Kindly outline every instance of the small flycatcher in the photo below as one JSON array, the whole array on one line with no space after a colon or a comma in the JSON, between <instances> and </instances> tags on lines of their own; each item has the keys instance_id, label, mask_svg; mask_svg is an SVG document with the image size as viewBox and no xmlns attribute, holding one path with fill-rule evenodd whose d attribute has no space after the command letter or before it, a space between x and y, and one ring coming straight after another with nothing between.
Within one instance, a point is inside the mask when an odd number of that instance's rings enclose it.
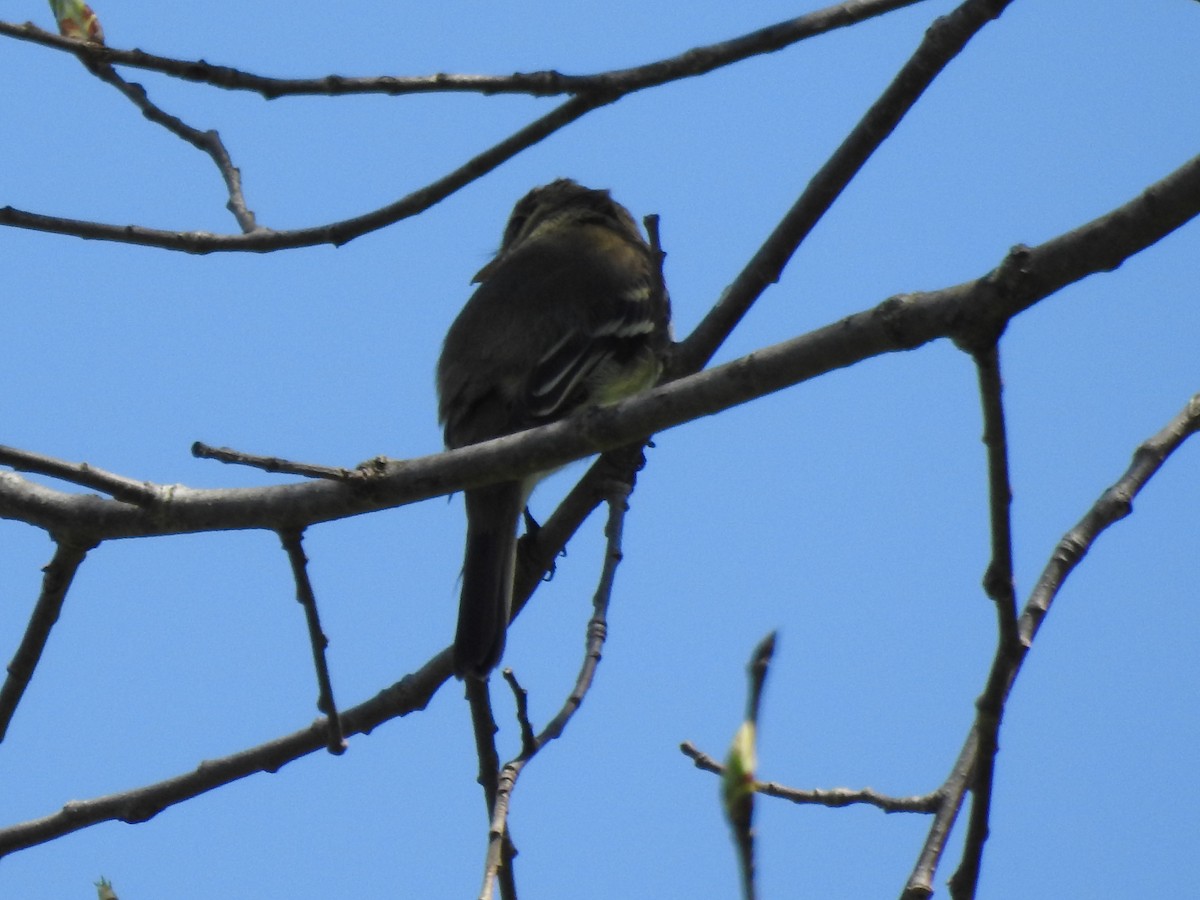
<instances>
[{"instance_id":1,"label":"small flycatcher","mask_svg":"<svg viewBox=\"0 0 1200 900\"><path fill-rule=\"evenodd\" d=\"M447 448L461 447L558 420L583 407L610 404L655 385L670 341L669 306L657 253L648 245L631 214L604 190L591 190L565 178L532 190L512 209L497 256L472 279L479 285L447 333L437 370L439 413ZM486 678L502 657L511 609L518 523L531 491L546 471L518 481L466 490L467 536L453 668L458 677Z\"/></svg>"}]
</instances>

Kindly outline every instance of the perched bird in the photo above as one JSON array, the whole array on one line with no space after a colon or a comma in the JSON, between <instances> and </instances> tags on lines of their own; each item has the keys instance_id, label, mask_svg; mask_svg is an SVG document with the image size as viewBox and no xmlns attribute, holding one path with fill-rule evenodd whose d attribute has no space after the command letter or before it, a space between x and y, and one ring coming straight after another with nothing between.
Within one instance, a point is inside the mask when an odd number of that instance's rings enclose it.
<instances>
[{"instance_id":1,"label":"perched bird","mask_svg":"<svg viewBox=\"0 0 1200 900\"><path fill-rule=\"evenodd\" d=\"M605 191L588 189L566 178L529 191L513 208L497 255L472 280L479 285L449 329L436 370L440 418L447 448L458 448L560 419L585 406L609 404L652 386L661 372L663 356L670 340L669 303L661 279L658 255L647 243L630 213ZM502 657L511 609L518 523L534 485L549 472L466 491L467 533L453 667L457 677L486 678Z\"/></svg>"}]
</instances>

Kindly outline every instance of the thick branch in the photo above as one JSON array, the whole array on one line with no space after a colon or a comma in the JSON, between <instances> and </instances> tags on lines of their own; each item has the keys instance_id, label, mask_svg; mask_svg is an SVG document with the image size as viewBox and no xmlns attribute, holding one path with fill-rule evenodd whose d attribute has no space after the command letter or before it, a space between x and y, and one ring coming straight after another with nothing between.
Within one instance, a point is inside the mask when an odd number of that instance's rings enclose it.
<instances>
[{"instance_id":1,"label":"thick branch","mask_svg":"<svg viewBox=\"0 0 1200 900\"><path fill-rule=\"evenodd\" d=\"M321 481L264 488L199 490L179 486L162 490L162 499L147 509L97 497L67 494L34 484L12 473L0 473L0 517L20 520L57 532L75 531L100 539L259 527L276 531L403 505L454 491L556 467L599 451L619 447L660 431L714 413L881 354L911 349L946 336L966 343L980 328L996 334L997 326L1073 282L1097 272L1110 270L1200 213L1200 160L1199 156L1115 211L1039 246L1015 248L997 269L977 280L937 291L899 296L810 333L763 349L727 364L684 378L607 408L589 410L561 422L465 448L404 461L376 461L348 482Z\"/></svg>"}]
</instances>

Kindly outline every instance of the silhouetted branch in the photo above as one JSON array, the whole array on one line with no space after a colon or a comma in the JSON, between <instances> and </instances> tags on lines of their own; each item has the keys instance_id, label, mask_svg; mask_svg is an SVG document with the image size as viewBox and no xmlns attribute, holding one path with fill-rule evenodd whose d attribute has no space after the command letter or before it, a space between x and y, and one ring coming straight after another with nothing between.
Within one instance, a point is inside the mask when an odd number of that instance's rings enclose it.
<instances>
[{"instance_id":1,"label":"silhouetted branch","mask_svg":"<svg viewBox=\"0 0 1200 900\"><path fill-rule=\"evenodd\" d=\"M523 736L521 753L500 769L498 787L490 828L483 890L480 897L488 897L490 881L505 867L501 849L508 831L508 815L516 783L525 766L550 742L560 737L589 690L600 658L607 630L607 613L617 566L622 558L622 537L628 497L633 488L633 478L625 480L610 478L607 487L609 515L605 530L607 540L604 565L593 599L594 612L588 624L584 659L575 683L561 709L531 741L526 726L522 727Z\"/></svg>"},{"instance_id":2,"label":"silhouetted branch","mask_svg":"<svg viewBox=\"0 0 1200 900\"><path fill-rule=\"evenodd\" d=\"M288 557L296 587L297 600L304 610L319 691L317 703L318 710L327 716L328 730L327 748L334 756L344 753L347 747L340 718L334 698L326 654L328 639L321 626L315 595L307 571L307 559L302 546L302 531L296 530L280 533L280 539Z\"/></svg>"},{"instance_id":3,"label":"silhouetted branch","mask_svg":"<svg viewBox=\"0 0 1200 900\"><path fill-rule=\"evenodd\" d=\"M40 231L147 246L196 254L236 251L263 252L325 244L340 246L354 239L425 211L462 187L483 176L520 152L589 112L616 99L612 95L590 94L571 99L433 182L388 205L356 217L310 228L277 231L262 229L243 234L221 235L196 231L170 231L134 225L116 225L45 215L16 209L10 206L0 207L0 224Z\"/></svg>"},{"instance_id":4,"label":"silhouetted branch","mask_svg":"<svg viewBox=\"0 0 1200 900\"><path fill-rule=\"evenodd\" d=\"M966 838L960 864L949 883L952 897L961 900L973 897L978 881L983 851L988 835L998 737L1008 688L1020 651L1017 633L1017 611L1013 568L1011 510L1012 496L1008 457L1008 443L1002 395L1002 383L997 336L989 340L973 353L977 368L984 423L984 442L987 449L990 529L992 553L983 581L984 589L995 605L997 617L997 647L985 689L976 702L975 746L971 780L971 804Z\"/></svg>"},{"instance_id":5,"label":"silhouetted branch","mask_svg":"<svg viewBox=\"0 0 1200 900\"><path fill-rule=\"evenodd\" d=\"M917 50L821 169L813 176L806 189L687 340L681 344L675 359L675 374L689 374L703 367L768 285L778 281L791 256L870 157L887 138L928 87L979 30L1001 13L1011 0L968 0L952 13L933 22Z\"/></svg>"},{"instance_id":6,"label":"silhouetted branch","mask_svg":"<svg viewBox=\"0 0 1200 900\"><path fill-rule=\"evenodd\" d=\"M1200 398L1199 394L1192 398L1181 412L1162 430L1137 448L1130 466L1117 482L1106 490L1084 516L1061 540L1054 550L1018 621L1020 642L1010 663L1005 665L998 652L983 696L979 702L981 710L966 739L949 777L938 791L944 798L901 900L922 900L933 894L933 879L937 864L966 791L975 785L978 760L985 754L994 757L994 751L981 737L982 709L993 707L1002 709L1044 617L1065 580L1103 531L1132 512L1132 501L1167 459L1186 439L1200 430ZM970 895L974 884L969 880L958 879L958 889ZM972 876L968 867L962 879L968 879ZM1006 676L1000 682L998 672Z\"/></svg>"},{"instance_id":7,"label":"silhouetted branch","mask_svg":"<svg viewBox=\"0 0 1200 900\"><path fill-rule=\"evenodd\" d=\"M588 75L564 75L553 70L500 76L442 73L423 76L352 77L332 74L313 78L272 78L198 60L185 60L69 40L31 24L0 23L0 34L73 54L86 64L104 63L148 70L225 89L251 91L270 99L286 96L365 94L393 95L454 92L548 96L607 91L618 84L625 93L704 74L751 57L777 51L802 40L916 4L923 0L850 0L763 28L736 38L696 48L650 64Z\"/></svg>"},{"instance_id":8,"label":"silhouetted branch","mask_svg":"<svg viewBox=\"0 0 1200 900\"><path fill-rule=\"evenodd\" d=\"M41 591L18 649L8 666L6 678L0 690L0 742L4 739L13 716L40 660L52 629L59 617L68 590L79 567L94 544L81 543L65 538L57 541L54 556L45 568Z\"/></svg>"},{"instance_id":9,"label":"silhouetted branch","mask_svg":"<svg viewBox=\"0 0 1200 900\"><path fill-rule=\"evenodd\" d=\"M68 802L56 813L0 829L0 857L106 821L144 822L171 806L253 774L263 772L274 773L288 763L326 747L329 733L328 723L321 717L307 728L231 755L203 762L191 772L139 788L86 800ZM418 670L385 689L371 699L341 713L346 736L369 733L384 722L424 708L437 689L451 676L452 651L447 647Z\"/></svg>"},{"instance_id":10,"label":"silhouetted branch","mask_svg":"<svg viewBox=\"0 0 1200 900\"><path fill-rule=\"evenodd\" d=\"M946 336L969 346L975 332L998 333L996 327L1072 283L1097 272L1109 271L1200 213L1200 157L1196 157L1137 197L1104 216L1038 246L1014 248L996 269L976 280L940 290L900 295L802 336L767 347L732 362L672 382L609 407L590 409L550 425L451 451L402 461L374 461L345 482L321 481L260 488L198 490L176 485L168 491L170 501L144 509L96 497L67 494L34 484L13 473L0 472L0 518L16 519L53 531L85 528L98 539L250 528L276 531L393 507L554 468L596 452L621 447L652 434L783 389L874 356L914 348Z\"/></svg>"}]
</instances>

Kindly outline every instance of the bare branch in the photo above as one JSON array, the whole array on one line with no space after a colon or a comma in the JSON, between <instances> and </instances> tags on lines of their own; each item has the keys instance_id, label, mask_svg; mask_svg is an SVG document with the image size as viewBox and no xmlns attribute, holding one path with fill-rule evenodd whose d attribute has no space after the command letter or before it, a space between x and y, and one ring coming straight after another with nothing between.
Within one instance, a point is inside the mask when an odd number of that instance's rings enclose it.
<instances>
[{"instance_id":1,"label":"bare branch","mask_svg":"<svg viewBox=\"0 0 1200 900\"><path fill-rule=\"evenodd\" d=\"M227 209L232 213L244 234L259 230L254 214L247 207L242 187L240 170L234 165L219 135L215 130L201 131L187 124L177 117L166 112L151 101L144 87L138 84L125 81L110 65L103 63L93 63L85 60L85 64L96 77L116 88L140 110L146 119L165 128L170 132L208 155L217 167L226 185L228 193Z\"/></svg>"},{"instance_id":2,"label":"bare branch","mask_svg":"<svg viewBox=\"0 0 1200 900\"><path fill-rule=\"evenodd\" d=\"M1090 549L1103 531L1132 512L1132 502L1149 480L1186 439L1200 430L1200 393L1190 399L1182 411L1163 429L1138 447L1129 467L1119 480L1106 490L1080 521L1061 539L1034 588L1019 620L1021 645L1027 653L1044 618L1066 579Z\"/></svg>"},{"instance_id":3,"label":"bare branch","mask_svg":"<svg viewBox=\"0 0 1200 900\"><path fill-rule=\"evenodd\" d=\"M262 229L235 235L221 235L196 231L171 231L132 225L115 225L45 215L16 209L10 206L0 207L0 225L87 238L154 247L196 254L237 251L264 252L325 244L340 246L354 239L425 211L462 187L483 176L520 152L596 108L614 101L618 97L608 94L590 94L585 97L572 98L437 180L386 206L356 217L324 225L295 230L273 231Z\"/></svg>"},{"instance_id":4,"label":"bare branch","mask_svg":"<svg viewBox=\"0 0 1200 900\"><path fill-rule=\"evenodd\" d=\"M41 591L20 644L7 669L7 675L0 691L0 742L4 739L16 709L31 679L49 638L50 631L57 622L68 590L79 567L94 544L78 543L68 539L60 539L57 544L53 558L45 568Z\"/></svg>"},{"instance_id":5,"label":"bare branch","mask_svg":"<svg viewBox=\"0 0 1200 900\"><path fill-rule=\"evenodd\" d=\"M341 721L333 695L332 685L325 651L329 642L321 626L315 595L307 571L307 558L302 547L302 531L296 530L280 533L280 539L289 559L297 592L297 600L304 609L319 690L317 704L318 710L327 716L328 727L327 748L333 755L341 755L347 748Z\"/></svg>"},{"instance_id":6,"label":"bare branch","mask_svg":"<svg viewBox=\"0 0 1200 900\"><path fill-rule=\"evenodd\" d=\"M974 773L977 745L976 731L974 724L945 782L935 794L941 801L935 810L935 817L901 897L901 900L923 900L933 895L933 878Z\"/></svg>"},{"instance_id":7,"label":"bare branch","mask_svg":"<svg viewBox=\"0 0 1200 900\"><path fill-rule=\"evenodd\" d=\"M616 568L622 558L621 544L628 497L633 488L634 480L632 472L627 480L612 478L608 481L609 516L605 530L607 541L604 566L593 599L594 612L588 624L585 657L573 688L560 710L531 742L525 735L520 754L501 768L497 795L493 808L483 892L481 896L487 897L492 878L506 868L502 850L508 830L508 813L516 783L524 768L544 746L561 736L589 690L599 661L607 629L607 610L611 597Z\"/></svg>"},{"instance_id":8,"label":"bare branch","mask_svg":"<svg viewBox=\"0 0 1200 900\"><path fill-rule=\"evenodd\" d=\"M197 458L216 460L223 463L243 465L269 472L296 475L342 481L355 477L357 470L340 467L331 467L315 464L295 462L272 456L263 456L251 454L227 448L218 448L196 441L191 448L192 455Z\"/></svg>"},{"instance_id":9,"label":"bare branch","mask_svg":"<svg viewBox=\"0 0 1200 900\"><path fill-rule=\"evenodd\" d=\"M423 76L350 77L338 75L293 79L267 77L199 60L183 60L154 55L138 50L121 50L99 45L84 45L28 24L0 23L0 34L73 54L86 64L102 63L144 69L221 88L259 93L266 99L303 95L385 94L390 95L455 92L547 96L607 91L618 84L625 93L703 74L751 57L777 51L802 40L916 4L923 0L849 0L722 42L692 49L682 54L641 66L587 75L573 76L547 71L499 76L440 73Z\"/></svg>"},{"instance_id":10,"label":"bare branch","mask_svg":"<svg viewBox=\"0 0 1200 900\"><path fill-rule=\"evenodd\" d=\"M809 183L803 193L688 339L680 347L675 360L675 374L691 373L703 367L765 289L779 280L782 271L799 246L878 147L885 141L927 88L979 30L1001 13L1011 0L967 0L951 14L935 20L919 46L887 88Z\"/></svg>"},{"instance_id":11,"label":"bare branch","mask_svg":"<svg viewBox=\"0 0 1200 900\"><path fill-rule=\"evenodd\" d=\"M1181 412L1162 430L1139 446L1129 467L1117 482L1106 490L1084 516L1059 542L1022 612L1019 622L1020 644L1010 665L1000 664L1001 654L996 655L984 697L992 690L1000 672L1005 676L998 704L1001 709L1028 653L1039 627L1066 578L1104 530L1130 513L1133 500L1170 455L1176 451L1188 437L1200 430L1200 398L1199 394L1192 398ZM933 876L964 795L977 781L976 769L979 758L990 751L980 733L984 715L982 709L966 739L950 775L939 791L945 796L945 805L939 810L913 872L902 895L903 900L921 900L933 895Z\"/></svg>"},{"instance_id":12,"label":"bare branch","mask_svg":"<svg viewBox=\"0 0 1200 900\"><path fill-rule=\"evenodd\" d=\"M870 805L887 812L931 813L938 809L941 800L939 792L909 797L894 797L882 794L869 788L857 789L838 788L832 789L801 790L784 786L775 782L755 781L755 789L757 793L782 799L801 805L819 805L834 808L856 805ZM724 765L689 742L683 742L680 746L681 752L692 760L697 768L721 776L726 772Z\"/></svg>"},{"instance_id":13,"label":"bare branch","mask_svg":"<svg viewBox=\"0 0 1200 900\"><path fill-rule=\"evenodd\" d=\"M610 407L590 409L556 423L468 447L404 461L373 462L345 482L322 481L261 488L198 490L176 485L155 509L140 509L95 497L65 494L29 482L12 473L0 472L0 518L16 519L54 531L85 528L97 539L250 528L276 531L403 505L454 491L517 478L636 441L642 437L714 413L884 353L911 349L947 336L967 344L978 328L996 334L997 326L1077 280L1113 268L1200 213L1200 160L1198 156L1129 202L1106 215L1034 248L1016 246L995 270L974 281L936 291L895 296L869 310L715 368L661 386Z\"/></svg>"},{"instance_id":14,"label":"bare branch","mask_svg":"<svg viewBox=\"0 0 1200 900\"><path fill-rule=\"evenodd\" d=\"M0 463L18 471L45 475L85 487L103 491L119 501L140 506L149 506L161 501L166 487L132 479L94 467L86 463L74 463L20 449L0 445Z\"/></svg>"},{"instance_id":15,"label":"bare branch","mask_svg":"<svg viewBox=\"0 0 1200 900\"><path fill-rule=\"evenodd\" d=\"M984 442L987 448L990 522L992 553L983 581L984 589L995 605L997 617L997 647L985 689L976 702L975 747L970 788L972 796L967 835L959 867L950 879L950 894L957 900L973 897L977 886L984 846L988 837L992 793L999 732L1008 688L1020 651L1017 633L1017 612L1013 570L1011 512L1012 493L1009 469L1007 433L1002 396L1002 381L998 348L994 337L975 351L984 422Z\"/></svg>"},{"instance_id":16,"label":"bare branch","mask_svg":"<svg viewBox=\"0 0 1200 900\"><path fill-rule=\"evenodd\" d=\"M0 857L106 821L145 822L165 809L221 786L259 772L274 773L290 762L326 747L329 731L328 723L322 718L302 730L222 758L203 762L192 772L128 791L65 804L57 813L0 829ZM366 734L382 723L425 707L434 693L451 675L452 650L447 648L426 663L422 668L382 691L373 698L342 713L345 735Z\"/></svg>"}]
</instances>

